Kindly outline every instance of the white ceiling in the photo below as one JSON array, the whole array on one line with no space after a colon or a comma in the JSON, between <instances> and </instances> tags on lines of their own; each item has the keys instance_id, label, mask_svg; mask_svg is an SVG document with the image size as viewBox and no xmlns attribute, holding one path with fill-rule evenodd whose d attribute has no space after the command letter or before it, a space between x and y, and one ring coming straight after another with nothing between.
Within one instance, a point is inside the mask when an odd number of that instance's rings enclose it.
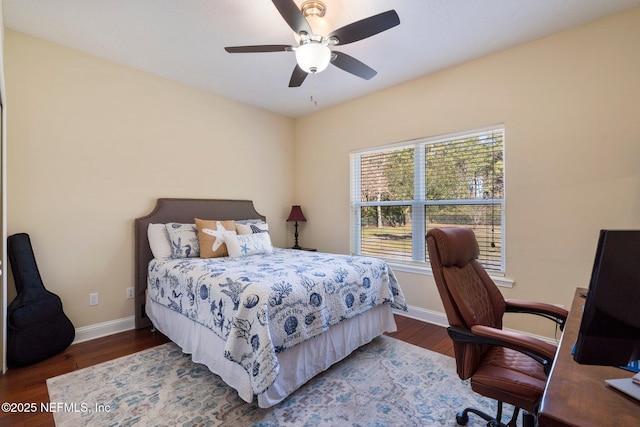
<instances>
[{"instance_id":1,"label":"white ceiling","mask_svg":"<svg viewBox=\"0 0 640 427\"><path fill-rule=\"evenodd\" d=\"M293 33L270 0L3 0L5 27L18 31L232 99L292 117L298 117L411 80L431 73L610 15L640 5L639 0L323 0L327 7L326 17L334 29L389 9L395 9L400 17L400 25L377 35L336 49L353 56L379 72L373 79L365 81L333 66L313 77L309 76L300 88L289 88L288 83L295 64L293 52L238 54L225 53L224 46L263 44L296 44ZM317 107L310 100L311 95L317 101ZM304 0L295 0L299 6Z\"/></svg>"}]
</instances>

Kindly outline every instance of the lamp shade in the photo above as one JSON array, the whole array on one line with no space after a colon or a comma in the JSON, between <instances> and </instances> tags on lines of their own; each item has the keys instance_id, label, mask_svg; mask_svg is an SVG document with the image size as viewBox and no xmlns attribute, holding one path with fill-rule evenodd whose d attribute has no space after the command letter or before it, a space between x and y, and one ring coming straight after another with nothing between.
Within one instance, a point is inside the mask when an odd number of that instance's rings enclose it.
<instances>
[{"instance_id":1,"label":"lamp shade","mask_svg":"<svg viewBox=\"0 0 640 427\"><path fill-rule=\"evenodd\" d=\"M293 205L291 211L287 220L287 222L291 221L302 222L306 222L306 218L304 216L300 206L298 205Z\"/></svg>"}]
</instances>

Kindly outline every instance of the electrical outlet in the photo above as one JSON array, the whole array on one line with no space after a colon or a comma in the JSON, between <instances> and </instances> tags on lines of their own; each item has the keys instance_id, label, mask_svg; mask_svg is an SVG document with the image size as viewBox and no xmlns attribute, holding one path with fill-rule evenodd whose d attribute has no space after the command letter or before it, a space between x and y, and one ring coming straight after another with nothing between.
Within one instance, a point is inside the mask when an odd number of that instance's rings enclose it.
<instances>
[{"instance_id":1,"label":"electrical outlet","mask_svg":"<svg viewBox=\"0 0 640 427\"><path fill-rule=\"evenodd\" d=\"M129 299L133 299L134 297L134 289L133 287L130 287L126 288L126 298Z\"/></svg>"},{"instance_id":2,"label":"electrical outlet","mask_svg":"<svg viewBox=\"0 0 640 427\"><path fill-rule=\"evenodd\" d=\"M98 293L91 293L89 296L89 305L92 306L98 305L99 300Z\"/></svg>"}]
</instances>

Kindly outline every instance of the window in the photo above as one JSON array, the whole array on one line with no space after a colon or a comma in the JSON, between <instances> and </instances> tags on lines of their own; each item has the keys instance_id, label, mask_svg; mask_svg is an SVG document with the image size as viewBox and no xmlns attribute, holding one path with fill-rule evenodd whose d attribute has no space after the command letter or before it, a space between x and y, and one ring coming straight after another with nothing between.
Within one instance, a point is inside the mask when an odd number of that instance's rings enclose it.
<instances>
[{"instance_id":1,"label":"window","mask_svg":"<svg viewBox=\"0 0 640 427\"><path fill-rule=\"evenodd\" d=\"M351 154L352 253L382 257L394 260L425 263L429 262L425 236L428 229L436 227L467 227L474 230L480 247L480 261L489 272L504 272L504 234L503 223L504 201L504 158L503 149L504 127L495 127L474 132L422 139L376 149L360 150Z\"/></svg>"}]
</instances>

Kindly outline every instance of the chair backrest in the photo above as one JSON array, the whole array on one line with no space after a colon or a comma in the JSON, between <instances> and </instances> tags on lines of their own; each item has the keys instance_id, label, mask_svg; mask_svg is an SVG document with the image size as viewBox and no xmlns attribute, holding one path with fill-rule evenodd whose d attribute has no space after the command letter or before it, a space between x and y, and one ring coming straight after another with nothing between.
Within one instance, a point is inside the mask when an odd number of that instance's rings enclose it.
<instances>
[{"instance_id":1,"label":"chair backrest","mask_svg":"<svg viewBox=\"0 0 640 427\"><path fill-rule=\"evenodd\" d=\"M502 295L483 267L477 260L479 253L478 243L472 230L465 228L438 228L427 231L427 243L430 261L435 281L450 325L468 329L475 325L483 325L501 329L503 316L506 305ZM458 374L462 379L469 378L475 371L487 347L476 344L453 342Z\"/></svg>"}]
</instances>

